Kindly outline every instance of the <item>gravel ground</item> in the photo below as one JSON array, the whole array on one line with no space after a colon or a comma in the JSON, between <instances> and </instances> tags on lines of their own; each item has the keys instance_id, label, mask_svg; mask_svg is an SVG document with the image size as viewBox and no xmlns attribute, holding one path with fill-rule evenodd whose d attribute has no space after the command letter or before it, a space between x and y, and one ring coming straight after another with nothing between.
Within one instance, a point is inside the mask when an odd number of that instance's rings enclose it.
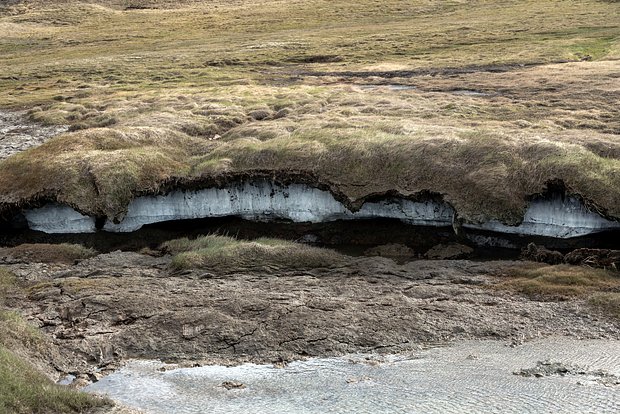
<instances>
[{"instance_id":1,"label":"gravel ground","mask_svg":"<svg viewBox=\"0 0 620 414\"><path fill-rule=\"evenodd\" d=\"M67 131L69 127L63 126L45 126L36 124L28 120L25 111L4 111L0 110L0 160L4 159L14 154L42 144L47 140L56 135Z\"/></svg>"}]
</instances>

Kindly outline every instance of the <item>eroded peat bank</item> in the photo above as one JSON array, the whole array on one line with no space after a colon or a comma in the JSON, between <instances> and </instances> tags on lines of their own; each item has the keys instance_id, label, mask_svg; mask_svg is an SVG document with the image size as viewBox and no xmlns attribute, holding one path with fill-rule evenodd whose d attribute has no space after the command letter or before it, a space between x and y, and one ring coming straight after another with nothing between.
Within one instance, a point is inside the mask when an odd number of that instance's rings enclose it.
<instances>
[{"instance_id":1,"label":"eroded peat bank","mask_svg":"<svg viewBox=\"0 0 620 414\"><path fill-rule=\"evenodd\" d=\"M119 413L140 409L151 412L248 412L540 412L614 412L618 405L618 347L620 333L620 107L617 87L620 70L620 2L595 0L575 1L322 1L14 0L0 4L0 412ZM84 390L109 393L114 401L78 391Z\"/></svg>"}]
</instances>

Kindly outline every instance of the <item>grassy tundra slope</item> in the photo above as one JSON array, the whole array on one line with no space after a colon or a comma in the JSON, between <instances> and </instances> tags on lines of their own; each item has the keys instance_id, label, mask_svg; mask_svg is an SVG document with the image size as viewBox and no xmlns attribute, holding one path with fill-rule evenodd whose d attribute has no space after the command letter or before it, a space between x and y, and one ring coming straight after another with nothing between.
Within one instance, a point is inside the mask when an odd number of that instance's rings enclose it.
<instances>
[{"instance_id":1,"label":"grassy tundra slope","mask_svg":"<svg viewBox=\"0 0 620 414\"><path fill-rule=\"evenodd\" d=\"M559 179L606 215L620 218L620 3L609 1L461 1L290 0L158 2L159 1L22 1L0 8L0 108L28 108L31 119L47 124L69 124L72 131L0 162L0 210L6 211L41 200L58 200L86 213L121 218L131 197L168 188L173 184L198 185L239 174L306 175L351 202L388 191L409 195L428 190L442 195L467 220L497 218L512 224L520 219L529 196L542 192L549 181Z\"/></svg>"}]
</instances>

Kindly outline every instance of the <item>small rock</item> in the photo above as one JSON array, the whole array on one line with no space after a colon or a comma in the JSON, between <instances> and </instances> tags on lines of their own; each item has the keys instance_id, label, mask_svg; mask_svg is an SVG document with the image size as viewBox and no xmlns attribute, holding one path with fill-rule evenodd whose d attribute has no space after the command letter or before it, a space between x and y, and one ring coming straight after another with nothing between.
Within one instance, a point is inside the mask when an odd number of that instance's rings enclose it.
<instances>
[{"instance_id":1,"label":"small rock","mask_svg":"<svg viewBox=\"0 0 620 414\"><path fill-rule=\"evenodd\" d=\"M526 342L521 338L514 338L509 345L509 347L514 348L515 348L524 344Z\"/></svg>"},{"instance_id":2,"label":"small rock","mask_svg":"<svg viewBox=\"0 0 620 414\"><path fill-rule=\"evenodd\" d=\"M441 260L458 259L466 258L473 253L474 249L468 246L462 244L454 243L450 243L448 244L440 244L435 246L428 251L427 250L426 257L429 259Z\"/></svg>"},{"instance_id":3,"label":"small rock","mask_svg":"<svg viewBox=\"0 0 620 414\"><path fill-rule=\"evenodd\" d=\"M526 260L550 264L553 265L560 264L564 262L564 255L557 251L553 251L546 248L542 246L538 246L533 243L529 243L526 248L523 249L520 256L522 260Z\"/></svg>"},{"instance_id":4,"label":"small rock","mask_svg":"<svg viewBox=\"0 0 620 414\"><path fill-rule=\"evenodd\" d=\"M57 382L57 384L62 385L71 385L75 380L76 378L77 377L71 374L69 374Z\"/></svg>"},{"instance_id":5,"label":"small rock","mask_svg":"<svg viewBox=\"0 0 620 414\"><path fill-rule=\"evenodd\" d=\"M73 388L80 389L85 387L91 384L92 382L87 374L83 374L81 375L80 375L72 382L70 386Z\"/></svg>"},{"instance_id":6,"label":"small rock","mask_svg":"<svg viewBox=\"0 0 620 414\"><path fill-rule=\"evenodd\" d=\"M377 360L370 357L366 357L364 363L371 366L376 366L380 365L380 361Z\"/></svg>"},{"instance_id":7,"label":"small rock","mask_svg":"<svg viewBox=\"0 0 620 414\"><path fill-rule=\"evenodd\" d=\"M346 379L346 383L348 384L352 384L369 381L371 380L371 378L367 376L364 376L360 377L350 377Z\"/></svg>"},{"instance_id":8,"label":"small rock","mask_svg":"<svg viewBox=\"0 0 620 414\"><path fill-rule=\"evenodd\" d=\"M237 381L225 381L220 385L223 387L228 390L237 389L242 389L246 388L245 384L242 383Z\"/></svg>"},{"instance_id":9,"label":"small rock","mask_svg":"<svg viewBox=\"0 0 620 414\"><path fill-rule=\"evenodd\" d=\"M297 242L307 244L317 244L320 242L320 238L317 235L313 234L304 234L304 235L300 237L297 241Z\"/></svg>"},{"instance_id":10,"label":"small rock","mask_svg":"<svg viewBox=\"0 0 620 414\"><path fill-rule=\"evenodd\" d=\"M275 368L282 369L288 366L288 361L285 359L281 357L278 360L278 361L273 362L273 367Z\"/></svg>"},{"instance_id":11,"label":"small rock","mask_svg":"<svg viewBox=\"0 0 620 414\"><path fill-rule=\"evenodd\" d=\"M414 250L402 244L392 243L393 244L388 244L376 246L368 249L364 252L365 256L396 257L401 258L410 258L415 256Z\"/></svg>"},{"instance_id":12,"label":"small rock","mask_svg":"<svg viewBox=\"0 0 620 414\"><path fill-rule=\"evenodd\" d=\"M96 372L92 374L90 378L92 382L97 382L99 381L107 375L108 374L100 372Z\"/></svg>"},{"instance_id":13,"label":"small rock","mask_svg":"<svg viewBox=\"0 0 620 414\"><path fill-rule=\"evenodd\" d=\"M182 328L182 337L186 339L192 339L200 335L200 333L204 330L205 326L201 324L201 325L194 326L190 325L183 325Z\"/></svg>"}]
</instances>

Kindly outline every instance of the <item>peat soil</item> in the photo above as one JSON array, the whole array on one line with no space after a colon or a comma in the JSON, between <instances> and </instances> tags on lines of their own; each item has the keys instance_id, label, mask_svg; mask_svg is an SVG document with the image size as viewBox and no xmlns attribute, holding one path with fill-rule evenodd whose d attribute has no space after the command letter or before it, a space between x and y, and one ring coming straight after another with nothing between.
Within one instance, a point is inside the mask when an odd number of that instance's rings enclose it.
<instances>
[{"instance_id":1,"label":"peat soil","mask_svg":"<svg viewBox=\"0 0 620 414\"><path fill-rule=\"evenodd\" d=\"M495 285L517 261L417 260L401 264L384 257L351 257L339 266L294 271L267 266L239 269L194 270L174 271L170 266L171 257L114 251L72 264L46 263L2 258L3 266L17 275L23 289L10 295L6 304L20 313L50 339L53 348L46 357L50 375L58 380L72 374L75 386L86 385L113 371L128 358L155 359L190 366L209 363L231 365L247 362L284 364L291 360L358 353L397 353L465 339L497 339L516 346L531 339L559 336L580 339L620 339L620 322L587 306L584 300L538 301L496 289Z\"/></svg>"}]
</instances>

